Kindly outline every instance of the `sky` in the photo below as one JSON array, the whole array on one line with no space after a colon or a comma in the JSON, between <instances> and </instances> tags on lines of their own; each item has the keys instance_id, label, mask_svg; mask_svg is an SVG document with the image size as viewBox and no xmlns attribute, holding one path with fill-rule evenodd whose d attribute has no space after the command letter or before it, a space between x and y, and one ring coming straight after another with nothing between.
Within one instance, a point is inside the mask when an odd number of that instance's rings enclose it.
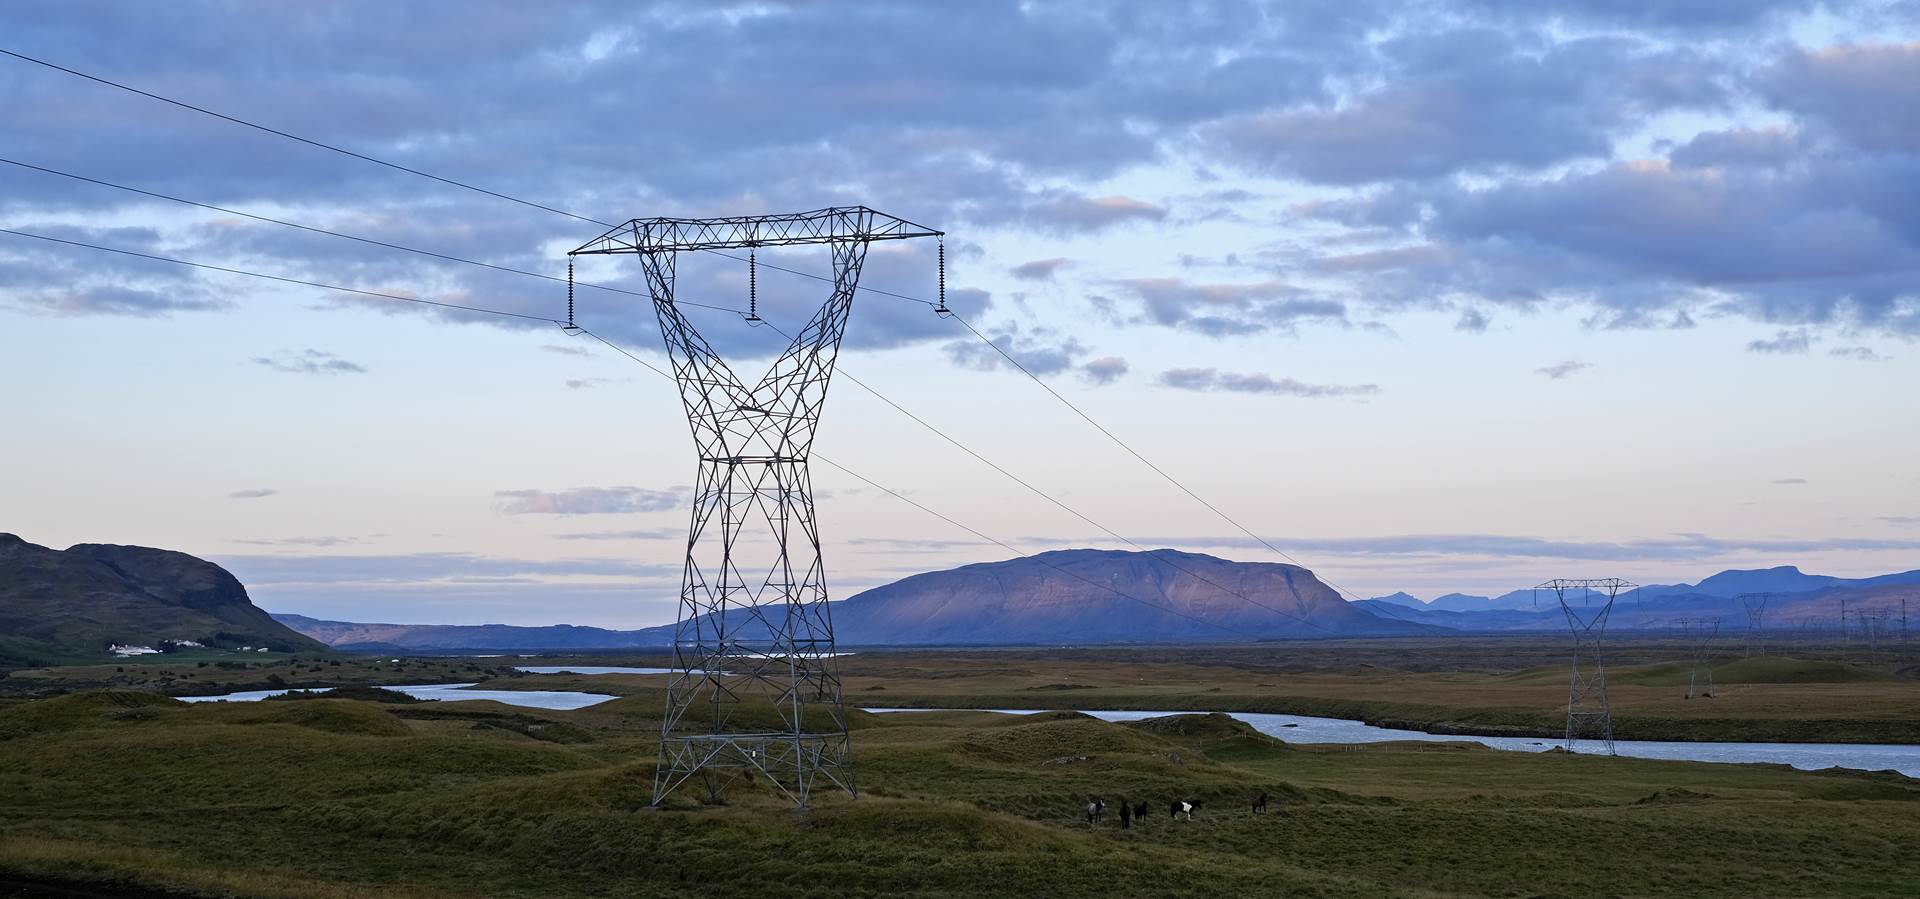
<instances>
[{"instance_id":1,"label":"sky","mask_svg":"<svg viewBox=\"0 0 1920 899\"><path fill-rule=\"evenodd\" d=\"M1128 543L1303 565L1353 595L1498 593L1561 576L1689 583L1721 569L1790 565L1846 577L1920 568L1920 346L1920 3L1629 2L649 3L28 3L0 9L0 47L306 138L599 221L867 206L947 232L949 303L1065 399L1217 510L1187 496L952 321L909 299L860 293L840 358L834 381L812 462L831 594L842 598L905 575L1012 554L870 485L875 483L1023 552ZM605 345L542 321L485 316L157 262L0 233L1 529L48 546L125 542L183 550L227 565L265 609L356 621L646 626L673 620L696 460L674 385ZM0 228L243 270L554 319L564 317L565 285L264 223L241 212L555 277L603 227L276 136L1 55ZM581 287L578 321L644 361L666 360L648 301ZM874 244L860 284L924 300L938 289L931 241ZM785 341L725 311L687 313L744 377L756 377ZM679 300L744 307L746 267L707 255L680 261ZM821 282L762 268L760 312L790 333L826 298ZM580 281L646 291L633 257L581 259ZM795 271L827 272L824 247L762 256ZM1023 487L895 409L895 403L1077 513ZM22 167L20 163L225 208L217 212Z\"/></svg>"}]
</instances>

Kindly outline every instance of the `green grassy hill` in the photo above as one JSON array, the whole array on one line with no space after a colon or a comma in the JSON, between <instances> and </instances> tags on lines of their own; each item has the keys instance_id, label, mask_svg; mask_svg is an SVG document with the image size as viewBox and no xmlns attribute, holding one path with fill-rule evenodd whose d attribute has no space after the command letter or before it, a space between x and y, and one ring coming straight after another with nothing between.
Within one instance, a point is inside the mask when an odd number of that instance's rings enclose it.
<instances>
[{"instance_id":1,"label":"green grassy hill","mask_svg":"<svg viewBox=\"0 0 1920 899\"><path fill-rule=\"evenodd\" d=\"M734 780L724 805L702 805L697 789L675 795L664 810L649 810L658 711L644 701L539 714L485 702L384 703L328 698L194 706L148 694L116 690L0 705L0 881L102 885L81 895L165 895L339 899L347 897L798 897L1045 896L1060 899L1187 895L1388 896L1914 896L1920 884L1908 850L1920 836L1920 786L1896 775L1491 751L1462 744L1288 745L1219 716L1189 715L1113 725L1070 712L1025 715L955 712L863 716L854 737L862 799L822 794L815 810L801 816L756 781ZM1120 830L1118 801L1148 804L1148 818ZM1109 801L1107 821L1090 826L1081 811L1094 794ZM1198 801L1196 821L1170 820L1169 801ZM1248 795L1268 793L1270 813L1250 814Z\"/></svg>"},{"instance_id":2,"label":"green grassy hill","mask_svg":"<svg viewBox=\"0 0 1920 899\"><path fill-rule=\"evenodd\" d=\"M219 566L182 553L142 547L83 544L61 551L29 543L12 534L0 534L0 668L109 658L108 647L115 644L160 648L167 641L189 641L216 648L262 647L275 652L319 651L324 646L278 623L252 604L240 582Z\"/></svg>"}]
</instances>

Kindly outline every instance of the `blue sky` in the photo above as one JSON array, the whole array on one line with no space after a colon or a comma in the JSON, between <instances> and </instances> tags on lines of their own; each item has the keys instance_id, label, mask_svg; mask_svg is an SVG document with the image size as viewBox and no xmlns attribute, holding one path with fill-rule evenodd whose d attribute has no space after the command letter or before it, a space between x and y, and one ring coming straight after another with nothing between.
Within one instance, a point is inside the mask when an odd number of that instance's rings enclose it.
<instances>
[{"instance_id":1,"label":"blue sky","mask_svg":"<svg viewBox=\"0 0 1920 899\"><path fill-rule=\"evenodd\" d=\"M954 305L1090 415L1288 554L1358 595L1502 591L1563 575L1688 582L1722 568L1790 564L1846 576L1920 567L1920 421L1909 397L1920 367L1920 3L1481 3L598 4L8 4L0 46L237 116L598 219L773 212L858 203L948 230ZM671 620L694 460L673 387L638 364L559 330L167 266L0 235L0 356L10 377L0 479L0 527L39 543L120 542L172 547L223 561L269 609L356 620L644 625ZM1 158L430 250L550 274L601 228L293 143L14 59L0 58ZM1261 561L1275 557L1154 475L957 327L908 302L866 293L856 305L842 368L1097 521L1137 541ZM557 317L565 300L554 284L358 245L0 164L0 227L312 280ZM845 380L834 384L818 451L1024 551L1115 542L1006 480ZM918 571L1008 554L816 463L831 589L838 597ZM662 358L650 311L630 296L583 291L581 322L654 362ZM931 245L876 245L863 284L919 297L935 290ZM705 258L682 263L682 299L743 305L744 267ZM764 271L761 308L785 328L822 299L818 282ZM715 343L756 372L776 341L718 312L698 317ZM640 289L632 259L594 259L581 278ZM825 272L825 253L782 253L781 265Z\"/></svg>"}]
</instances>

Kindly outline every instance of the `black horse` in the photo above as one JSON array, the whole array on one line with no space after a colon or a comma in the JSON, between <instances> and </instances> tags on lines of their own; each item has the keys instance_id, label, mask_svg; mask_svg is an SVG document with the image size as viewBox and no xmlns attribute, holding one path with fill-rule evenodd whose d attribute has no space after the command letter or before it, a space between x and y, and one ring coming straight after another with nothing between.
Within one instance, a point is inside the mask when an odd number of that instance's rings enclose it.
<instances>
[{"instance_id":1,"label":"black horse","mask_svg":"<svg viewBox=\"0 0 1920 899\"><path fill-rule=\"evenodd\" d=\"M1265 790L1251 797L1251 810L1253 814L1261 814L1267 810L1269 801L1269 797Z\"/></svg>"},{"instance_id":2,"label":"black horse","mask_svg":"<svg viewBox=\"0 0 1920 899\"><path fill-rule=\"evenodd\" d=\"M1120 803L1119 809L1120 829L1128 829L1131 827L1132 815L1132 807L1128 801L1123 798Z\"/></svg>"},{"instance_id":3,"label":"black horse","mask_svg":"<svg viewBox=\"0 0 1920 899\"><path fill-rule=\"evenodd\" d=\"M1134 808L1133 817L1137 820L1143 820L1148 816L1149 810L1149 803L1143 801Z\"/></svg>"}]
</instances>

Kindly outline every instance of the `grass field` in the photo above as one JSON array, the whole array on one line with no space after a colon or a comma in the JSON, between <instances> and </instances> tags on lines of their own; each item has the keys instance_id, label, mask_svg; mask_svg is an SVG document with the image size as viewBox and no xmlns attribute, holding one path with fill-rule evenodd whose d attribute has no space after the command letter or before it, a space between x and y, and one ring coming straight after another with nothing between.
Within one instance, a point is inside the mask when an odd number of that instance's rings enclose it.
<instances>
[{"instance_id":1,"label":"grass field","mask_svg":"<svg viewBox=\"0 0 1920 899\"><path fill-rule=\"evenodd\" d=\"M826 797L811 814L797 815L756 784L736 783L722 807L677 794L667 811L647 811L659 697L644 694L576 712L534 714L489 702L393 704L337 699L195 706L133 691L97 691L0 705L0 882L48 880L184 890L193 895L302 897L975 896L1303 895L1307 896L1914 895L1920 884L1910 849L1920 837L1920 784L1895 776L1481 750L1461 744L1381 744L1358 749L1282 745L1221 716L1186 716L1120 726L1071 715L1004 716L970 711L855 717L861 800ZM1081 821L1081 805L1093 794L1149 802L1154 814L1131 831ZM1200 800L1198 821L1169 821L1165 805L1176 796ZM1257 789L1275 797L1273 813L1254 817L1243 803Z\"/></svg>"},{"instance_id":2,"label":"grass field","mask_svg":"<svg viewBox=\"0 0 1920 899\"><path fill-rule=\"evenodd\" d=\"M863 652L841 660L849 703L871 707L968 708L1058 708L1275 712L1366 720L1374 724L1443 733L1554 737L1562 733L1567 689L1566 647L1561 640L1528 636L1284 643L1249 647L1150 647L1085 649ZM1655 640L1624 640L1610 650L1608 679L1616 735L1622 739L1802 742L1920 743L1920 667L1889 651L1872 658L1815 645L1781 647L1778 654L1749 658L1724 653L1713 660L1714 697L1686 699L1690 668L1679 646ZM390 658L336 655L206 659L151 657L116 664L24 670L0 678L0 697L43 695L80 689L135 689L180 696L287 687L484 682L488 688L580 690L626 696L659 691L664 677L520 675L514 664L555 664L552 658ZM662 666L665 658L642 656L575 659L589 663Z\"/></svg>"},{"instance_id":3,"label":"grass field","mask_svg":"<svg viewBox=\"0 0 1920 899\"><path fill-rule=\"evenodd\" d=\"M1273 712L1366 720L1374 724L1447 733L1553 737L1563 733L1568 673L1562 644L1533 638L1472 642L1456 639L1297 644L1273 648L1116 648L1073 650L933 651L860 654L841 660L848 702L867 707L964 708L1056 708ZM1902 665L1896 656L1850 662L1819 658L1720 656L1714 662L1714 697L1687 699L1689 664L1670 660L1679 650L1660 644L1628 644L1608 675L1616 736L1624 739L1801 742L1920 743L1920 669ZM626 695L661 689L662 677L538 675L495 679L489 688L570 689Z\"/></svg>"}]
</instances>

